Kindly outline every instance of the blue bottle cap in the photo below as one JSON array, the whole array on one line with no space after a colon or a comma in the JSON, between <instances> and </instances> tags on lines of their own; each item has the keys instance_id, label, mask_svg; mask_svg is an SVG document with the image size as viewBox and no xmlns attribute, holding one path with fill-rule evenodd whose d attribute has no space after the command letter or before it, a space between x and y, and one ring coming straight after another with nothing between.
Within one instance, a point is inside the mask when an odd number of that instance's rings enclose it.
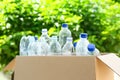
<instances>
[{"instance_id":1,"label":"blue bottle cap","mask_svg":"<svg viewBox=\"0 0 120 80\"><path fill-rule=\"evenodd\" d=\"M80 38L87 38L88 34L86 33L81 33L80 36Z\"/></svg>"},{"instance_id":2,"label":"blue bottle cap","mask_svg":"<svg viewBox=\"0 0 120 80\"><path fill-rule=\"evenodd\" d=\"M65 23L63 23L62 26L63 28L67 28L69 26Z\"/></svg>"},{"instance_id":3,"label":"blue bottle cap","mask_svg":"<svg viewBox=\"0 0 120 80\"><path fill-rule=\"evenodd\" d=\"M74 42L73 44L74 48L76 48L77 42Z\"/></svg>"},{"instance_id":4,"label":"blue bottle cap","mask_svg":"<svg viewBox=\"0 0 120 80\"><path fill-rule=\"evenodd\" d=\"M93 44L88 44L88 51L93 52L95 49L95 45Z\"/></svg>"},{"instance_id":5,"label":"blue bottle cap","mask_svg":"<svg viewBox=\"0 0 120 80\"><path fill-rule=\"evenodd\" d=\"M35 35L34 38L36 42L38 39Z\"/></svg>"}]
</instances>

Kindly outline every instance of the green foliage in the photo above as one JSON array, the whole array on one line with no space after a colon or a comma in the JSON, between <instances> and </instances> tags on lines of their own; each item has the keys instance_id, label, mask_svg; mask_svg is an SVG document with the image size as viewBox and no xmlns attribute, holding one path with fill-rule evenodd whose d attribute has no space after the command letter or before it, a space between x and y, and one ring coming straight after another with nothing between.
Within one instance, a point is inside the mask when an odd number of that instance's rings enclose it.
<instances>
[{"instance_id":1,"label":"green foliage","mask_svg":"<svg viewBox=\"0 0 120 80\"><path fill-rule=\"evenodd\" d=\"M6 65L9 61L19 54L19 45L20 39L22 35L31 35L38 36L38 38L41 34L41 29L46 27L49 31L48 32L50 36L54 35L58 35L62 23L68 23L70 29L72 33L74 40L75 41L79 39L79 34L83 32L87 32L89 35L89 41L95 44L100 51L103 52L114 52L118 54L120 57L120 52L119 48L120 44L120 35L119 37L120 31L120 4L114 1L110 0L39 0L2 0L4 1L0 1L0 47L0 62L2 65Z\"/></svg>"}]
</instances>

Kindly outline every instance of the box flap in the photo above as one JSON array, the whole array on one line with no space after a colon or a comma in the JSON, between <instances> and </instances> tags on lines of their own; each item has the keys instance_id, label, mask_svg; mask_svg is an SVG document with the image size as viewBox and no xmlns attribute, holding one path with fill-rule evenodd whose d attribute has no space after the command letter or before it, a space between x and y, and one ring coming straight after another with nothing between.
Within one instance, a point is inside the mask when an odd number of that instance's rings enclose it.
<instances>
[{"instance_id":1,"label":"box flap","mask_svg":"<svg viewBox=\"0 0 120 80\"><path fill-rule=\"evenodd\" d=\"M4 71L6 71L13 70L14 72L15 66L15 58L11 61L10 62L4 69Z\"/></svg>"},{"instance_id":2,"label":"box flap","mask_svg":"<svg viewBox=\"0 0 120 80\"><path fill-rule=\"evenodd\" d=\"M112 53L109 54L100 56L97 56L98 60L99 59L104 63L113 71L117 74L118 74L119 77L120 75L120 58L114 54Z\"/></svg>"}]
</instances>

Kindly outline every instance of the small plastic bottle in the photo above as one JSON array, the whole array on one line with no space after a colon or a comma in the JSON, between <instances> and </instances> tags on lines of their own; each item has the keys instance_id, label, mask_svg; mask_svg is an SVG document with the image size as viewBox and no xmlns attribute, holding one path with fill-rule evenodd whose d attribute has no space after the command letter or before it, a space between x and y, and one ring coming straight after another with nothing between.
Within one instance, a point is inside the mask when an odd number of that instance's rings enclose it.
<instances>
[{"instance_id":1,"label":"small plastic bottle","mask_svg":"<svg viewBox=\"0 0 120 80\"><path fill-rule=\"evenodd\" d=\"M38 46L36 45L38 45L37 38L33 36L32 36L30 37L29 38L29 43L27 53L28 51L28 56L36 56L37 54L36 49L37 51Z\"/></svg>"},{"instance_id":2,"label":"small plastic bottle","mask_svg":"<svg viewBox=\"0 0 120 80\"><path fill-rule=\"evenodd\" d=\"M40 38L44 37L47 43L49 44L50 42L50 37L48 36L47 29L42 29L42 34Z\"/></svg>"},{"instance_id":3,"label":"small plastic bottle","mask_svg":"<svg viewBox=\"0 0 120 80\"><path fill-rule=\"evenodd\" d=\"M80 35L80 39L77 43L76 48L76 55L79 56L87 56L88 55L87 52L87 47L89 43L89 41L87 39L87 33L81 33Z\"/></svg>"},{"instance_id":4,"label":"small plastic bottle","mask_svg":"<svg viewBox=\"0 0 120 80\"><path fill-rule=\"evenodd\" d=\"M64 23L63 25L62 23L62 28L59 33L59 42L61 46L62 48L66 42L67 38L67 37L71 37L71 32L68 28L68 25Z\"/></svg>"},{"instance_id":5,"label":"small plastic bottle","mask_svg":"<svg viewBox=\"0 0 120 80\"><path fill-rule=\"evenodd\" d=\"M44 37L41 37L39 43L38 48L37 52L38 50L37 55L44 56L48 55L48 54L50 51L50 47L46 41Z\"/></svg>"},{"instance_id":6,"label":"small plastic bottle","mask_svg":"<svg viewBox=\"0 0 120 80\"><path fill-rule=\"evenodd\" d=\"M20 49L19 47L20 51L19 49L20 53L19 51L20 55L21 56L27 56L27 46L28 48L27 37L26 36L22 36L21 40L20 41Z\"/></svg>"},{"instance_id":7,"label":"small plastic bottle","mask_svg":"<svg viewBox=\"0 0 120 80\"><path fill-rule=\"evenodd\" d=\"M61 55L61 47L58 41L57 40L57 36L52 36L50 46L50 53L47 55Z\"/></svg>"},{"instance_id":8,"label":"small plastic bottle","mask_svg":"<svg viewBox=\"0 0 120 80\"><path fill-rule=\"evenodd\" d=\"M94 44L90 43L88 46L88 54L91 55L97 56L101 54L100 53L98 49L96 48Z\"/></svg>"},{"instance_id":9,"label":"small plastic bottle","mask_svg":"<svg viewBox=\"0 0 120 80\"><path fill-rule=\"evenodd\" d=\"M74 47L72 43L73 39L72 37L67 37L67 41L65 45L63 46L62 51L62 55L73 55L74 49Z\"/></svg>"}]
</instances>

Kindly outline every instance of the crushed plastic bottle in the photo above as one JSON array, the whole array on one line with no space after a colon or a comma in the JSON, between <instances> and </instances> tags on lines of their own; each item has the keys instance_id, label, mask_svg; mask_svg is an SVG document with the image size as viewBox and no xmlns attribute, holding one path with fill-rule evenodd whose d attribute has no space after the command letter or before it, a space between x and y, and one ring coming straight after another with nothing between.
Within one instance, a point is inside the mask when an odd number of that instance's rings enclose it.
<instances>
[{"instance_id":1,"label":"crushed plastic bottle","mask_svg":"<svg viewBox=\"0 0 120 80\"><path fill-rule=\"evenodd\" d=\"M72 43L73 39L72 37L67 37L67 41L65 45L63 46L62 51L62 55L73 55L74 49L74 47Z\"/></svg>"},{"instance_id":2,"label":"crushed plastic bottle","mask_svg":"<svg viewBox=\"0 0 120 80\"><path fill-rule=\"evenodd\" d=\"M42 29L42 34L40 38L44 37L47 43L49 44L50 42L50 37L48 36L47 29Z\"/></svg>"},{"instance_id":3,"label":"crushed plastic bottle","mask_svg":"<svg viewBox=\"0 0 120 80\"><path fill-rule=\"evenodd\" d=\"M59 42L61 46L62 48L66 42L67 38L67 37L71 37L71 32L68 28L68 25L64 23L63 25L62 23L62 28L59 33Z\"/></svg>"},{"instance_id":4,"label":"crushed plastic bottle","mask_svg":"<svg viewBox=\"0 0 120 80\"><path fill-rule=\"evenodd\" d=\"M87 52L87 47L89 43L89 41L87 39L87 33L81 33L80 35L80 39L77 43L76 48L76 55L79 56L87 56L88 55Z\"/></svg>"},{"instance_id":5,"label":"crushed plastic bottle","mask_svg":"<svg viewBox=\"0 0 120 80\"><path fill-rule=\"evenodd\" d=\"M61 47L58 41L57 40L57 36L52 36L50 46L50 53L47 55L61 55Z\"/></svg>"},{"instance_id":6,"label":"crushed plastic bottle","mask_svg":"<svg viewBox=\"0 0 120 80\"><path fill-rule=\"evenodd\" d=\"M96 48L94 44L90 43L88 46L88 54L91 55L97 56L101 54L100 53L98 49Z\"/></svg>"}]
</instances>

